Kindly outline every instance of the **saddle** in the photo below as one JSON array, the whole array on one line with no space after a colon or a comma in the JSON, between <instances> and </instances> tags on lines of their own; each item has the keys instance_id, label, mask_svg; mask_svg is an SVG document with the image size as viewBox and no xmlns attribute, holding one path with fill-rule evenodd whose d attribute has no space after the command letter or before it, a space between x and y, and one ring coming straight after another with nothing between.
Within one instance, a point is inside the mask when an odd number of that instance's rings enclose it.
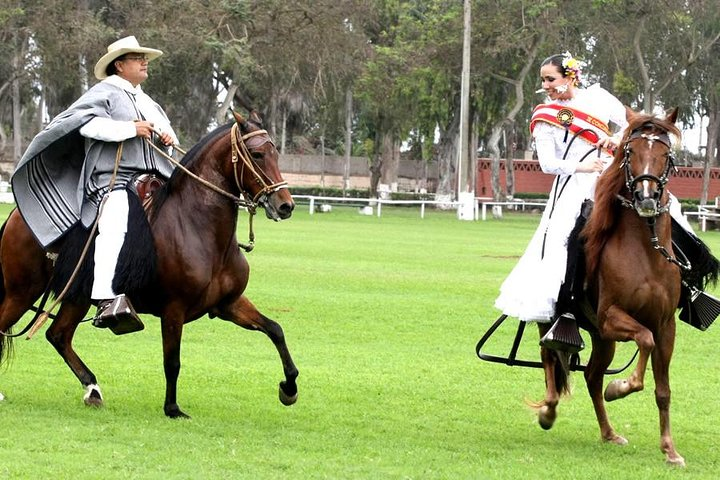
<instances>
[{"instance_id":1,"label":"saddle","mask_svg":"<svg viewBox=\"0 0 720 480\"><path fill-rule=\"evenodd\" d=\"M165 184L165 180L152 173L143 173L134 177L131 184L135 190L143 206L146 210L151 203L153 193Z\"/></svg>"}]
</instances>

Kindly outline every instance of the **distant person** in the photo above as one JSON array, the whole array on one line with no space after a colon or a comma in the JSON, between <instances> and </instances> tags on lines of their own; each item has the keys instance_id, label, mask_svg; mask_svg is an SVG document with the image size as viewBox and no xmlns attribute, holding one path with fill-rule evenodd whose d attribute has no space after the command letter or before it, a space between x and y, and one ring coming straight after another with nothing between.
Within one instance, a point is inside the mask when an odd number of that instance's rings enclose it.
<instances>
[{"instance_id":1,"label":"distant person","mask_svg":"<svg viewBox=\"0 0 720 480\"><path fill-rule=\"evenodd\" d=\"M120 323L128 324L121 330L130 331L142 329L142 323L124 292L114 292L113 283L116 267L127 229L129 204L126 187L138 174L151 172L167 180L174 166L146 144L146 138L167 149L178 140L163 109L142 90L140 84L148 78L148 63L164 53L158 50L141 46L133 35L110 44L95 66L94 73L99 81L66 110L53 119L47 127L34 138L18 165L12 179L13 190L19 210L41 245L47 247L80 221L86 228L92 225L102 204L95 243L94 266L94 280L91 297L99 305L93 324L98 327L115 327ZM122 154L112 190L110 186L120 142L122 142Z\"/></svg>"}]
</instances>

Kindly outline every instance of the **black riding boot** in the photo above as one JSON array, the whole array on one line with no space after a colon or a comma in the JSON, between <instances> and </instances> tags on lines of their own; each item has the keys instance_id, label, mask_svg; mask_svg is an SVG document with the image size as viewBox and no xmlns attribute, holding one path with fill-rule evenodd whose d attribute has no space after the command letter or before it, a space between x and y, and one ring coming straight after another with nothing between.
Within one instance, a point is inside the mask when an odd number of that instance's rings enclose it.
<instances>
[{"instance_id":1,"label":"black riding boot","mask_svg":"<svg viewBox=\"0 0 720 480\"><path fill-rule=\"evenodd\" d=\"M583 204L575 226L568 238L568 254L565 278L561 286L556 305L556 316L550 329L540 340L540 346L570 353L577 353L585 347L584 342L580 334L575 314L579 313L575 301L575 291L582 286L583 279L576 276L584 276L584 260L583 247L579 235L587 220L592 209L593 202L586 199Z\"/></svg>"}]
</instances>

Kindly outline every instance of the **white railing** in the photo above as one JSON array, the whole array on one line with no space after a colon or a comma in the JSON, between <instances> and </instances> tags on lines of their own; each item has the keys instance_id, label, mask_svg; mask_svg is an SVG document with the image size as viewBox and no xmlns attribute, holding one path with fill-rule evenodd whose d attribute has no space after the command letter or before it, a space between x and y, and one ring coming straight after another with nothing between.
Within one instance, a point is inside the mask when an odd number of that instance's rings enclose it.
<instances>
[{"instance_id":1,"label":"white railing","mask_svg":"<svg viewBox=\"0 0 720 480\"><path fill-rule=\"evenodd\" d=\"M424 218L426 205L443 205L449 208L455 208L459 207L460 203L456 201L418 200L398 200L371 198L341 197L316 196L309 195L292 195L296 199L307 199L309 202L309 215L315 214L316 208L316 202L339 203L351 203L363 205L367 207L375 207L377 217L381 217L383 205L419 205L420 209L420 217Z\"/></svg>"},{"instance_id":2,"label":"white railing","mask_svg":"<svg viewBox=\"0 0 720 480\"><path fill-rule=\"evenodd\" d=\"M715 205L700 205L697 207L697 211L688 211L683 213L686 219L689 217L696 217L700 225L702 233L706 231L708 222L720 222L720 213Z\"/></svg>"},{"instance_id":3,"label":"white railing","mask_svg":"<svg viewBox=\"0 0 720 480\"><path fill-rule=\"evenodd\" d=\"M306 195L293 195L294 198L308 200L309 206L309 212L311 215L315 213L318 202L325 202L326 204L339 203L348 203L357 204L366 208L371 207L375 207L375 211L368 214L376 214L379 218L382 214L382 205L418 205L420 208L420 217L424 219L426 206L441 205L449 208L459 209L462 203L457 201L435 200L398 200L371 198L345 197L337 197ZM493 201L491 197L475 197L473 211L475 220L482 219L483 221L487 219L487 207L500 206L510 207L515 210L519 210L523 211L529 207L545 207L546 202L538 200L531 201L517 200L506 202L499 202Z\"/></svg>"},{"instance_id":4,"label":"white railing","mask_svg":"<svg viewBox=\"0 0 720 480\"><path fill-rule=\"evenodd\" d=\"M499 202L501 201L492 201L492 199L484 199L480 197L476 199L479 203L481 212L480 217L484 222L487 218L487 206L493 207L496 206L504 207L502 206L512 207L516 210L519 209L523 212L526 207L546 207L546 201L535 200L533 201L518 200ZM477 219L477 213L476 215L476 221Z\"/></svg>"}]
</instances>

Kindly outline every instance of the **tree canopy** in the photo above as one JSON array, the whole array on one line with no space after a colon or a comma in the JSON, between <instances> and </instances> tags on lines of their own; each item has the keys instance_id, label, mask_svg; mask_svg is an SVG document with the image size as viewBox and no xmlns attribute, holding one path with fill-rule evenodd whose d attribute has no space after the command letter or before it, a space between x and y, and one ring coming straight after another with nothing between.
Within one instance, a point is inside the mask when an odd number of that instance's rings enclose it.
<instances>
[{"instance_id":1,"label":"tree canopy","mask_svg":"<svg viewBox=\"0 0 720 480\"><path fill-rule=\"evenodd\" d=\"M150 65L150 79L142 86L164 106L186 146L196 142L211 126L225 121L228 108L258 110L284 153L329 150L342 155L349 144L353 155L366 155L376 184L392 176L393 160L404 143L416 162L437 163L440 173L438 192L452 193L459 123L463 30L463 1L451 0L173 0L154 2L148 0L0 0L0 42L6 54L0 59L0 154L4 162L13 161L47 120L65 108L95 81L92 68L108 44L125 35L135 35L142 44L163 50L165 55ZM537 99L537 69L542 58L568 50L586 62L589 81L601 83L629 106L648 111L680 106L681 120L690 127L700 118L708 119L706 148L702 153L706 165L717 165L717 147L720 136L720 11L715 0L472 0L472 37L470 71L471 139L474 149L498 159L515 149L530 150L527 120Z\"/></svg>"}]
</instances>

